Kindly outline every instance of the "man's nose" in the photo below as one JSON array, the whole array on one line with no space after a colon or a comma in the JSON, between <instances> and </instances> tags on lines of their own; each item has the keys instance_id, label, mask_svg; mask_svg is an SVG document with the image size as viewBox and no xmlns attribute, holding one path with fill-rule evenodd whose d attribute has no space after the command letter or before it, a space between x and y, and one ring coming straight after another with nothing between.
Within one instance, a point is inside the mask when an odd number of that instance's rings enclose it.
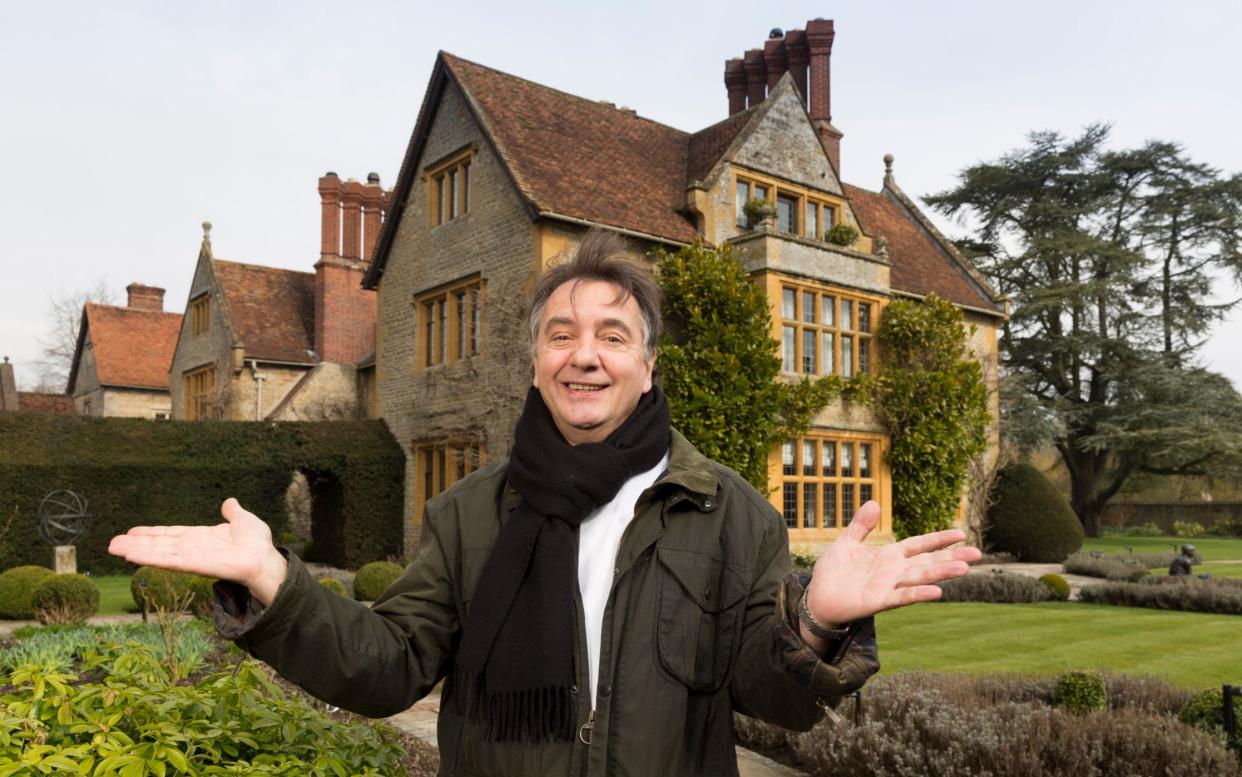
<instances>
[{"instance_id":1,"label":"man's nose","mask_svg":"<svg viewBox=\"0 0 1242 777\"><path fill-rule=\"evenodd\" d=\"M574 350L572 357L573 366L580 369L593 369L599 367L598 350L596 341L592 338L583 338L578 343Z\"/></svg>"}]
</instances>

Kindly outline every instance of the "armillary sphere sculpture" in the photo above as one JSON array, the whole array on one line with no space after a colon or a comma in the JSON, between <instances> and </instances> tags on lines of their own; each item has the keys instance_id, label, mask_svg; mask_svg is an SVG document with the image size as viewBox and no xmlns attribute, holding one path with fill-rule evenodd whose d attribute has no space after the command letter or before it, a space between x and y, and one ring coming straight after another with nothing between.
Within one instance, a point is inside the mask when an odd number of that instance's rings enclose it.
<instances>
[{"instance_id":1,"label":"armillary sphere sculpture","mask_svg":"<svg viewBox=\"0 0 1242 777\"><path fill-rule=\"evenodd\" d=\"M40 533L47 542L53 546L70 545L74 544L86 530L90 515L87 511L87 500L71 490L56 490L46 495L39 504L38 513Z\"/></svg>"}]
</instances>

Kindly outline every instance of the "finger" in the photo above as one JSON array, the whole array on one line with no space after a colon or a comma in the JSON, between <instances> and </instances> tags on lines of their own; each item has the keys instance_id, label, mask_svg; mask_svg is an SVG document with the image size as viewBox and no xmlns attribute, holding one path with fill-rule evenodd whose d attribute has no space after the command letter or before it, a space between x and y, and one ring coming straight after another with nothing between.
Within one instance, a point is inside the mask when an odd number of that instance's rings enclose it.
<instances>
[{"instance_id":1,"label":"finger","mask_svg":"<svg viewBox=\"0 0 1242 777\"><path fill-rule=\"evenodd\" d=\"M225 520L232 523L244 517L256 518L255 516L243 508L236 498L230 497L223 502L221 506L221 513Z\"/></svg>"},{"instance_id":2,"label":"finger","mask_svg":"<svg viewBox=\"0 0 1242 777\"><path fill-rule=\"evenodd\" d=\"M854 516L846 533L849 540L860 544L864 542L869 533L877 526L880 518L881 511L877 502L870 500L864 504Z\"/></svg>"},{"instance_id":3,"label":"finger","mask_svg":"<svg viewBox=\"0 0 1242 777\"><path fill-rule=\"evenodd\" d=\"M950 529L908 538L897 543L897 546L907 558L920 554L941 549L965 540L966 536L963 531L956 529Z\"/></svg>"},{"instance_id":4,"label":"finger","mask_svg":"<svg viewBox=\"0 0 1242 777\"><path fill-rule=\"evenodd\" d=\"M179 526L139 526L128 529L127 536L180 536L193 527Z\"/></svg>"},{"instance_id":5,"label":"finger","mask_svg":"<svg viewBox=\"0 0 1242 777\"><path fill-rule=\"evenodd\" d=\"M950 579L964 576L969 573L969 566L963 561L946 561L942 562L911 567L903 573L897 585L898 588L928 585Z\"/></svg>"},{"instance_id":6,"label":"finger","mask_svg":"<svg viewBox=\"0 0 1242 777\"><path fill-rule=\"evenodd\" d=\"M896 589L886 600L886 605L883 609L887 610L922 602L937 601L943 594L942 589L934 585L922 585L924 586L909 587Z\"/></svg>"},{"instance_id":7,"label":"finger","mask_svg":"<svg viewBox=\"0 0 1242 777\"><path fill-rule=\"evenodd\" d=\"M917 565L921 565L953 561L962 561L970 565L981 558L981 552L976 548L969 546L958 546L918 555L909 559L910 563Z\"/></svg>"}]
</instances>

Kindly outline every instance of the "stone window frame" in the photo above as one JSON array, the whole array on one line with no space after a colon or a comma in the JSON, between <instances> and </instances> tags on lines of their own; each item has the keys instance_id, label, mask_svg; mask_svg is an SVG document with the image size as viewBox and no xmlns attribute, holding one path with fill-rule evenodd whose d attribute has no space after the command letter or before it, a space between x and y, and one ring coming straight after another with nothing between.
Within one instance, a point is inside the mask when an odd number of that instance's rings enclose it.
<instances>
[{"instance_id":1,"label":"stone window frame","mask_svg":"<svg viewBox=\"0 0 1242 777\"><path fill-rule=\"evenodd\" d=\"M414 514L421 517L427 502L441 493L458 480L484 466L487 458L486 447L480 437L461 437L431 441L419 441L411 445L415 469L414 478Z\"/></svg>"},{"instance_id":2,"label":"stone window frame","mask_svg":"<svg viewBox=\"0 0 1242 777\"><path fill-rule=\"evenodd\" d=\"M423 168L427 186L428 222L431 227L439 226L466 216L473 205L473 190L475 149L472 143Z\"/></svg>"},{"instance_id":3,"label":"stone window frame","mask_svg":"<svg viewBox=\"0 0 1242 777\"><path fill-rule=\"evenodd\" d=\"M190 301L190 332L192 336L199 336L210 332L210 293L204 292Z\"/></svg>"},{"instance_id":4,"label":"stone window frame","mask_svg":"<svg viewBox=\"0 0 1242 777\"><path fill-rule=\"evenodd\" d=\"M829 286L781 277L775 285L776 298L773 302L774 337L778 341L782 373L800 375L839 375L847 378L862 373L875 373L877 362L875 335L883 299L845 291ZM830 300L831 316L827 323L824 318L826 300ZM842 315L849 306L849 324L843 326ZM809 338L813 343L814 353L808 355L805 349ZM831 370L826 370L825 353L829 353L832 361ZM811 300L812 310L808 313L806 309L808 296ZM849 344L848 354L844 347L847 337ZM793 302L791 315L790 294ZM830 352L824 349L830 343Z\"/></svg>"},{"instance_id":5,"label":"stone window frame","mask_svg":"<svg viewBox=\"0 0 1242 777\"><path fill-rule=\"evenodd\" d=\"M832 430L811 430L807 434L775 445L774 468L780 487L775 491L774 500L792 538L828 530L840 530L846 528L862 504L871 499L881 501L883 473L881 469L887 442L884 436ZM808 495L815 499L814 507L808 511ZM868 468L863 471L864 451ZM824 510L830 498L832 510ZM814 461L806 461L808 450ZM826 449L832 453L825 458Z\"/></svg>"},{"instance_id":6,"label":"stone window frame","mask_svg":"<svg viewBox=\"0 0 1242 777\"><path fill-rule=\"evenodd\" d=\"M188 420L203 420L211 417L215 387L215 364L208 365L186 371L183 375L185 417Z\"/></svg>"},{"instance_id":7,"label":"stone window frame","mask_svg":"<svg viewBox=\"0 0 1242 777\"><path fill-rule=\"evenodd\" d=\"M479 272L416 294L414 300L416 327L416 369L424 370L480 355L483 351L482 314L483 281Z\"/></svg>"},{"instance_id":8,"label":"stone window frame","mask_svg":"<svg viewBox=\"0 0 1242 777\"><path fill-rule=\"evenodd\" d=\"M744 199L738 195L740 187L746 185L749 192L755 192L757 187L762 188L764 193L763 199L767 199L775 207L781 197L797 201L794 210L795 229L789 233L812 240L823 241L828 230L843 221L845 201L839 197L781 181L777 179L752 173L734 173L732 187L735 203L735 219L738 226L747 227L742 210ZM815 215L814 234L807 234L809 208ZM751 198L748 192L746 199Z\"/></svg>"}]
</instances>

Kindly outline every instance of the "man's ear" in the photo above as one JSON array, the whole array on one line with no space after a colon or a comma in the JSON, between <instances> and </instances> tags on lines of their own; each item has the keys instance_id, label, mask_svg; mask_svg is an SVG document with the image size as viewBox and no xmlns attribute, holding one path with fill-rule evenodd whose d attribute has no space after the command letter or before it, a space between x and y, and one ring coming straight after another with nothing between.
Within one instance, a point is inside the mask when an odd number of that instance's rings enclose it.
<instances>
[{"instance_id":1,"label":"man's ear","mask_svg":"<svg viewBox=\"0 0 1242 777\"><path fill-rule=\"evenodd\" d=\"M643 390L644 394L650 391L653 385L653 378L656 361L657 356L653 356L650 360L645 363L646 373Z\"/></svg>"}]
</instances>

